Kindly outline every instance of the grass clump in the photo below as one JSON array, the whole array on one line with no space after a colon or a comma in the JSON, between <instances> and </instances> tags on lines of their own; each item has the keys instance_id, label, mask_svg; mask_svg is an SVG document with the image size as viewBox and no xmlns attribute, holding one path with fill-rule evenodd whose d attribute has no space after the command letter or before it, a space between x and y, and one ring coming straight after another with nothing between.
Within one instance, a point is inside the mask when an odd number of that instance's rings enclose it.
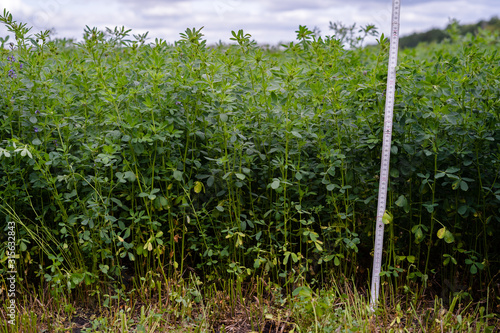
<instances>
[{"instance_id":1,"label":"grass clump","mask_svg":"<svg viewBox=\"0 0 500 333\"><path fill-rule=\"evenodd\" d=\"M31 300L54 310L59 316L19 309L19 324L63 327L80 302L99 308L91 329L150 330L227 330L242 326L249 330L338 330L337 323L354 330L418 328L417 330L451 329L488 328L499 309L498 248L491 245L499 231L499 102L497 85L498 37L492 33L451 37L449 41L402 52L398 68L388 209L394 217L387 229L382 278L386 294L376 320L369 312L363 299L371 260L383 117L388 40L381 35L376 46L345 49L346 40L319 36L301 25L297 31L297 41L278 49L261 48L244 31L232 32L234 44L207 46L200 29L187 29L173 45L159 39L147 44L147 34L129 36L130 30L85 28L83 41L53 40L48 31L32 35L5 10L0 19L16 36L16 43L0 50L0 107L0 220L7 233L0 235L1 272L6 275L15 262L19 287L25 292L39 290ZM15 235L16 259L9 260L8 231ZM331 285L331 276L351 279L357 283Z\"/></svg>"}]
</instances>

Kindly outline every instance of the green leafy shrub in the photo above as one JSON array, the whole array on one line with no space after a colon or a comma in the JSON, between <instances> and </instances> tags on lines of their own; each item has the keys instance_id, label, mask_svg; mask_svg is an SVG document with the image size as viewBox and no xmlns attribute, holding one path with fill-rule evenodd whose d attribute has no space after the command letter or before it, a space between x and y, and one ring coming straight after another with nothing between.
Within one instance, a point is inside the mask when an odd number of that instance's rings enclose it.
<instances>
[{"instance_id":1,"label":"green leafy shrub","mask_svg":"<svg viewBox=\"0 0 500 333\"><path fill-rule=\"evenodd\" d=\"M146 44L147 34L129 36L130 30L115 28L104 32L86 27L83 42L50 39L48 31L32 36L5 11L0 20L17 33L17 45L1 51L0 143L1 222L16 221L22 271L30 281L37 277L71 289L81 284L157 270L169 276L191 268L209 280L264 274L287 283L301 278L320 282L325 272L347 275L363 272L371 258L384 107L388 41L382 34L378 45L346 50L339 39L319 36L300 26L296 42L281 46L282 50L260 48L247 33L233 32L234 45L207 46L200 29L188 29L174 45L158 39ZM397 277L404 271L409 278L427 280L430 273L449 279L464 268L470 273L462 279L490 278L498 267L498 249L490 243L498 236L500 187L498 60L498 36L485 33L403 52L399 60L388 208L394 217L389 226L385 258L387 278Z\"/></svg>"}]
</instances>

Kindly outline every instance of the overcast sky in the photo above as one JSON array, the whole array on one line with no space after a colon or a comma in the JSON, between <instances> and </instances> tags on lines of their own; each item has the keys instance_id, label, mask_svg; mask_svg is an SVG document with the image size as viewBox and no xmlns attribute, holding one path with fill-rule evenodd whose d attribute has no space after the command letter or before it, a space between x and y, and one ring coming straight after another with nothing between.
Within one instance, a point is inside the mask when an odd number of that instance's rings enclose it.
<instances>
[{"instance_id":1,"label":"overcast sky","mask_svg":"<svg viewBox=\"0 0 500 333\"><path fill-rule=\"evenodd\" d=\"M243 29L245 33L249 33L259 43L275 44L295 40L296 32L299 25L305 25L311 29L318 26L322 35L331 35L332 31L328 29L329 22L339 22L358 25L375 24L381 32L387 33L390 29L390 23L392 0L1 0L0 10L6 9L13 14L14 19L33 27L32 33L54 28L58 38L74 38L81 41L85 26L96 27L103 30L107 27L124 26L136 34L149 31L150 41L159 38L172 42L179 39L179 34L190 28L204 26L203 32L208 43L229 42L232 30ZM487 20L494 16L500 16L500 0L401 0L401 21L400 30L402 35L424 31L434 27L444 28L452 18L457 19L462 23L474 23L482 19ZM0 25L0 38L7 34L6 27Z\"/></svg>"}]
</instances>

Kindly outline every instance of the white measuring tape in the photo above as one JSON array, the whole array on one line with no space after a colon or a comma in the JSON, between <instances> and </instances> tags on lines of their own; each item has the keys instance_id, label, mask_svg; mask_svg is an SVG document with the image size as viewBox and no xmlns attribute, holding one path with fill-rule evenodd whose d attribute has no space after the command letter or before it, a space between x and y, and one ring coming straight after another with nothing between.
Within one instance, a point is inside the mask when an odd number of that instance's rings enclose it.
<instances>
[{"instance_id":1,"label":"white measuring tape","mask_svg":"<svg viewBox=\"0 0 500 333\"><path fill-rule=\"evenodd\" d=\"M396 69L398 52L399 36L400 8L400 0L393 0L392 5L391 32L387 83L383 137L381 164L378 200L374 252L374 256L371 285L371 300L370 305L373 312L378 300L380 285L380 278L382 258L384 229L383 217L386 207L387 195L387 191L389 180L389 174L393 116L395 93Z\"/></svg>"}]
</instances>

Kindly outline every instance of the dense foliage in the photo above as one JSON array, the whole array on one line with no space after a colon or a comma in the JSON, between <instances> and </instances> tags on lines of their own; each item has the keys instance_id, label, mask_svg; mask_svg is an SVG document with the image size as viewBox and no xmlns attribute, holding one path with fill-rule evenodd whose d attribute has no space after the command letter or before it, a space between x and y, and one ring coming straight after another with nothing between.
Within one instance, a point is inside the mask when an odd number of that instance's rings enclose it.
<instances>
[{"instance_id":1,"label":"dense foliage","mask_svg":"<svg viewBox=\"0 0 500 333\"><path fill-rule=\"evenodd\" d=\"M403 48L411 47L415 47L420 43L441 42L449 37L449 33L448 30L453 29L460 35L474 34L478 34L480 30L486 30L500 32L500 20L496 15L488 21L482 20L474 24L460 24L455 20L450 23L445 29L434 28L424 32L414 33L400 38L399 46Z\"/></svg>"},{"instance_id":2,"label":"dense foliage","mask_svg":"<svg viewBox=\"0 0 500 333\"><path fill-rule=\"evenodd\" d=\"M103 32L86 27L83 41L51 40L46 32L29 37L27 29L4 14L1 20L17 33L17 44L0 51L0 116L0 211L2 227L9 221L16 221L21 276L31 282L49 283L56 288L70 288L156 272L169 276L192 270L206 281L264 275L284 284L306 278L312 285L331 275L368 277L371 266L387 69L388 40L381 35L378 46L348 50L334 37L318 37L303 26L297 32L297 41L277 49L260 48L243 31L233 32L234 45L207 46L200 29L188 29L173 46L161 40L146 44L146 35L135 35L131 41L123 28ZM500 109L498 35L485 32L478 35L452 36L449 42L402 52L399 59L388 207L392 219L386 229L383 274L386 280L426 283L437 281L450 292L460 291L460 284L485 288L498 271L499 249L494 242L500 235ZM5 235L1 234L1 256L5 258ZM462 288L472 296L474 290Z\"/></svg>"}]
</instances>

